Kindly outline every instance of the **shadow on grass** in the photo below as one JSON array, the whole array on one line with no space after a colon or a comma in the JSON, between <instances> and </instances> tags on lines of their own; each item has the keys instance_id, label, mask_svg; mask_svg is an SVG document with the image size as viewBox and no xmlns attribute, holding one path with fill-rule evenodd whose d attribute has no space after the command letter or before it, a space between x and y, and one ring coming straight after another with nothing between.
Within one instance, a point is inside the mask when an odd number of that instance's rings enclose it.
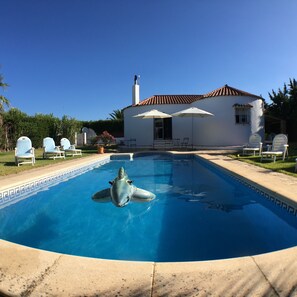
<instances>
[{"instance_id":1,"label":"shadow on grass","mask_svg":"<svg viewBox=\"0 0 297 297\"><path fill-rule=\"evenodd\" d=\"M292 155L288 157L288 158L284 160L278 159L274 162L271 160L262 160L261 162L261 157L257 156L252 156L232 155L228 155L232 160L236 160L244 162L253 165L269 170L276 172L282 173L295 177L297 177L297 172L295 172L296 161L297 155Z\"/></svg>"},{"instance_id":2,"label":"shadow on grass","mask_svg":"<svg viewBox=\"0 0 297 297\"><path fill-rule=\"evenodd\" d=\"M0 165L2 163L4 167L5 166L9 166L9 167L13 166L13 167L17 166L15 163L15 162L0 162Z\"/></svg>"}]
</instances>

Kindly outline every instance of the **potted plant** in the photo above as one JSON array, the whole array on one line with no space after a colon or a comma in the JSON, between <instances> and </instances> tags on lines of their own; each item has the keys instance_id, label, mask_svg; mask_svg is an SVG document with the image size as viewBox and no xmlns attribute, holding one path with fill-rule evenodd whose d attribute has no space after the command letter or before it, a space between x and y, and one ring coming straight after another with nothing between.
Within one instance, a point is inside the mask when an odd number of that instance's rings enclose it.
<instances>
[{"instance_id":1,"label":"potted plant","mask_svg":"<svg viewBox=\"0 0 297 297\"><path fill-rule=\"evenodd\" d=\"M97 137L98 152L99 154L103 154L104 152L104 148L109 145L115 141L115 138L110 134L106 131L102 131L104 132Z\"/></svg>"},{"instance_id":2,"label":"potted plant","mask_svg":"<svg viewBox=\"0 0 297 297\"><path fill-rule=\"evenodd\" d=\"M105 153L104 148L104 146L100 145L98 145L97 149L97 153L100 154L104 154Z\"/></svg>"}]
</instances>

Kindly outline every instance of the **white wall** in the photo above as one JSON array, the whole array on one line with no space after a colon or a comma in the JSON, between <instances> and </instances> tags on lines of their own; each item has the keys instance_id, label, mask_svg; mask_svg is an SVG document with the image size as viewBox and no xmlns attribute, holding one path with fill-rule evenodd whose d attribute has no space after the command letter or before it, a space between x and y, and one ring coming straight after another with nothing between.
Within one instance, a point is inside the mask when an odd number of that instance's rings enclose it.
<instances>
[{"instance_id":1,"label":"white wall","mask_svg":"<svg viewBox=\"0 0 297 297\"><path fill-rule=\"evenodd\" d=\"M251 129L251 133L258 133L261 135L263 143L264 141L265 136L264 117L264 103L263 101L259 99L260 100L255 100L251 103L253 106L252 110L251 111L251 122L252 124Z\"/></svg>"},{"instance_id":2,"label":"white wall","mask_svg":"<svg viewBox=\"0 0 297 297\"><path fill-rule=\"evenodd\" d=\"M153 119L149 119L135 118L133 116L153 109L157 109L159 111L164 112L168 114L172 114L178 111L188 108L188 104L173 104L171 105L156 105L138 106L126 108L124 111L124 136L126 140L132 138L136 138L137 146L146 145L152 145L154 133L153 128ZM190 125L186 123L181 126L179 125L184 121L179 122L175 122L173 119L172 124L172 138L180 138L184 134L184 130L190 130Z\"/></svg>"},{"instance_id":3,"label":"white wall","mask_svg":"<svg viewBox=\"0 0 297 297\"><path fill-rule=\"evenodd\" d=\"M124 110L124 136L125 140L128 140L135 137L137 146L143 145L147 145L151 144L151 141L153 134L152 120L148 119L134 118L133 116L137 114L139 114L149 110L146 106L139 106L135 107L130 107Z\"/></svg>"},{"instance_id":4,"label":"white wall","mask_svg":"<svg viewBox=\"0 0 297 297\"><path fill-rule=\"evenodd\" d=\"M170 114L174 113L193 106L203 109L214 114L214 117L198 118L193 118L193 137L194 145L215 146L219 146L242 145L248 142L250 134L258 132L264 140L264 121L262 105L262 100L252 97L240 96L218 97L209 98L194 102L190 105L184 104L160 105L154 105L130 107L124 110L124 133L125 139L136 138L137 146L146 145L153 145L153 119L148 119L134 118L133 115L154 109ZM190 137L190 145L192 142L192 118L186 118L172 117L172 138L178 138L181 140L185 137ZM233 105L236 104L249 104L253 106L251 109L251 124L235 124L235 111Z\"/></svg>"},{"instance_id":5,"label":"white wall","mask_svg":"<svg viewBox=\"0 0 297 297\"><path fill-rule=\"evenodd\" d=\"M214 114L214 117L200 118L194 119L194 144L197 145L215 146L238 145L246 144L251 133L259 133L264 138L264 122L262 104L262 100L253 97L239 96L221 96L219 97L213 97L194 102L192 105L205 110ZM236 104L249 104L253 106L250 110L251 111L250 116L251 124L235 124L235 110L233 105Z\"/></svg>"}]
</instances>

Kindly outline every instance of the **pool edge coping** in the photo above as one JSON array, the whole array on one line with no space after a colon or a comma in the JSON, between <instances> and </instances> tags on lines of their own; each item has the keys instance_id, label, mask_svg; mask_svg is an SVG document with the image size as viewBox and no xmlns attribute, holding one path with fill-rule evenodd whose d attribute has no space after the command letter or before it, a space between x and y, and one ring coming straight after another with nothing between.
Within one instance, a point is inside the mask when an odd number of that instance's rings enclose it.
<instances>
[{"instance_id":1,"label":"pool edge coping","mask_svg":"<svg viewBox=\"0 0 297 297\"><path fill-rule=\"evenodd\" d=\"M259 179L257 176L257 172L253 172L252 176L249 176L250 173L242 172L238 172L231 170L226 167L222 166L222 163L218 164L210 159L213 157L205 155L205 157L200 155L196 157L201 158L206 161L211 163L214 166L228 175L231 176L240 182L253 189L259 192L263 195L264 194L268 199L272 201L277 205L285 209L289 212L293 212L288 209L293 207L294 211L293 215L297 216L297 197L293 196L293 192L289 193L284 193L283 189L277 185L276 187L272 184L268 185L273 188L274 189L269 189L267 184L266 186L262 186L263 181L259 183ZM236 161L244 165L247 167L251 167L253 171L254 170L263 171L267 172L264 174L270 173L274 174L274 172L268 169L264 169L251 164L240 162L242 161ZM287 178L287 179L295 181L296 189L297 193L297 178L292 177L281 173L275 173L282 176ZM230 161L234 159L228 157ZM256 173L256 178L254 175ZM223 159L226 157L225 155Z\"/></svg>"}]
</instances>

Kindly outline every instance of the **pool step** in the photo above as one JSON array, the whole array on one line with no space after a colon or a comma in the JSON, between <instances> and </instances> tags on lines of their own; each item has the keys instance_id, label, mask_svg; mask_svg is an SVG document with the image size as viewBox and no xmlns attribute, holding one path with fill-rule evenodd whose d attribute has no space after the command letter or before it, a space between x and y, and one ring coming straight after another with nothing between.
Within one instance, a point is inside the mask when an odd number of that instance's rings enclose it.
<instances>
[{"instance_id":1,"label":"pool step","mask_svg":"<svg viewBox=\"0 0 297 297\"><path fill-rule=\"evenodd\" d=\"M116 153L118 154L114 154L110 156L110 159L113 160L133 160L133 153Z\"/></svg>"}]
</instances>

